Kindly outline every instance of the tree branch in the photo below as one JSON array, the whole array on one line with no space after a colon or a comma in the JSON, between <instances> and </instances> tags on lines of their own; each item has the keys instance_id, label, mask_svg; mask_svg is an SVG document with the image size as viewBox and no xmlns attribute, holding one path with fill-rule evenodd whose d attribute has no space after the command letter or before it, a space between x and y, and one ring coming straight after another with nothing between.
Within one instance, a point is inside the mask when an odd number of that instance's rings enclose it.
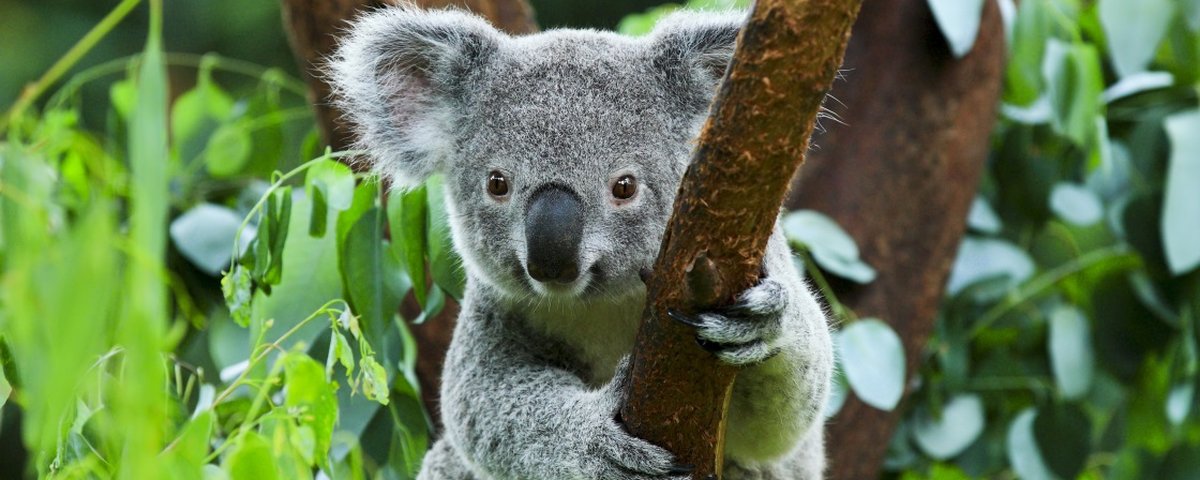
<instances>
[{"instance_id":1,"label":"tree branch","mask_svg":"<svg viewBox=\"0 0 1200 480\"><path fill-rule=\"evenodd\" d=\"M667 319L667 307L690 311L729 301L756 282L764 252L792 176L803 161L819 110L840 66L861 0L758 0L740 36L735 54L702 132L692 162L683 179L653 273L647 281L648 300L634 350L631 379L621 414L632 434L668 448L684 462L695 465L694 479L721 474L725 415L737 370L720 364L711 355L696 346L691 332ZM692 291L688 278L712 277L704 292Z\"/></svg>"},{"instance_id":2,"label":"tree branch","mask_svg":"<svg viewBox=\"0 0 1200 480\"><path fill-rule=\"evenodd\" d=\"M958 60L952 56L925 0L866 0L854 30L843 67L851 73L832 92L841 101L837 109L850 128L832 128L815 138L822 148L814 150L795 187L789 207L814 209L833 217L860 244L862 258L878 270L878 278L868 285L834 282L838 297L862 316L877 317L889 323L903 340L910 379L918 374L926 342L931 334L948 273L965 229L965 219L985 165L1004 72L1005 38L997 2L986 1L978 36L970 54ZM877 410L851 396L827 429L828 444L839 446L829 450L830 479L844 480L878 477L893 430L902 413Z\"/></svg>"}]
</instances>

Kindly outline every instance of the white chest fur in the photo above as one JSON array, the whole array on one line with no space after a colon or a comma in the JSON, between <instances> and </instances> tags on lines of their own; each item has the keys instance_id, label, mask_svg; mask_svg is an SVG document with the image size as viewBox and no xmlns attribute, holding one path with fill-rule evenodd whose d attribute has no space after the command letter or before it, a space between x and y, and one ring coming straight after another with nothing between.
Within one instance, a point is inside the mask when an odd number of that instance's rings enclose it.
<instances>
[{"instance_id":1,"label":"white chest fur","mask_svg":"<svg viewBox=\"0 0 1200 480\"><path fill-rule=\"evenodd\" d=\"M584 379L594 386L603 385L610 380L620 359L631 351L644 306L644 293L610 300L587 302L560 302L542 304L526 313L532 327L552 338L559 340L571 346L581 356L580 360L590 368L590 378Z\"/></svg>"}]
</instances>

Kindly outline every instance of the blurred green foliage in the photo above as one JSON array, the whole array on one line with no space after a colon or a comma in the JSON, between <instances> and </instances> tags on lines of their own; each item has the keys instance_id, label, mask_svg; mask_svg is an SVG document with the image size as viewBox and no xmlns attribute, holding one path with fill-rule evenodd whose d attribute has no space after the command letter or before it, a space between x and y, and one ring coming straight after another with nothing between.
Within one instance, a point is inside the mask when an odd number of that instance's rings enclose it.
<instances>
[{"instance_id":1,"label":"blurred green foliage","mask_svg":"<svg viewBox=\"0 0 1200 480\"><path fill-rule=\"evenodd\" d=\"M462 292L463 275L449 243L440 179L408 192L382 193L374 177L353 172L321 145L281 29L276 2L174 0L163 13L154 0L102 36L62 82L51 84L38 105L9 120L0 156L0 477L255 478L412 478L428 443L430 426L413 370L417 350L406 325L429 318ZM878 408L905 412L887 459L889 475L910 478L1200 478L1200 421L1196 412L1200 297L1200 3L1193 0L1024 0L1007 6L1011 49L1002 109L988 166L920 372L904 372L904 351L886 319L860 319L838 300L825 275L866 285L877 273L861 259L853 238L820 212L796 211L782 224L803 268L843 324L836 337L841 369L828 415L835 417L848 394ZM0 105L8 103L115 5L63 0L0 2ZM542 2L534 1L544 26L586 24L641 35L671 9L745 6L742 0L692 0L621 17L658 2ZM971 49L981 2L928 2L955 55ZM424 311L415 319L393 313L410 289ZM915 394L900 402L907 378L920 378Z\"/></svg>"}]
</instances>

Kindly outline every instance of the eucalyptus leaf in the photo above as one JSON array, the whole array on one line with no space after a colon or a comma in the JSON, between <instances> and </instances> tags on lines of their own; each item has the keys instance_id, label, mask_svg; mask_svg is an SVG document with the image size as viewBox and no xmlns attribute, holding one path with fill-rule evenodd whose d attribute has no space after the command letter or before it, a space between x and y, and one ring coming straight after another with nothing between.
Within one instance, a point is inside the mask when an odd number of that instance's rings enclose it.
<instances>
[{"instance_id":1,"label":"eucalyptus leaf","mask_svg":"<svg viewBox=\"0 0 1200 480\"><path fill-rule=\"evenodd\" d=\"M1087 393L1092 381L1094 366L1094 360L1089 321L1079 309L1067 306L1061 306L1053 311L1050 317L1049 355L1057 386L1064 397L1070 399L1080 398Z\"/></svg>"},{"instance_id":2,"label":"eucalyptus leaf","mask_svg":"<svg viewBox=\"0 0 1200 480\"><path fill-rule=\"evenodd\" d=\"M1118 100L1145 92L1169 87L1174 84L1174 76L1168 72L1138 72L1125 77L1109 87L1102 93L1102 98L1105 103L1111 103Z\"/></svg>"},{"instance_id":3,"label":"eucalyptus leaf","mask_svg":"<svg viewBox=\"0 0 1200 480\"><path fill-rule=\"evenodd\" d=\"M353 202L355 190L355 181L353 172L344 164L335 160L329 159L312 164L307 170L305 179L306 191L320 190L324 196L326 204L332 209L339 212L349 209Z\"/></svg>"},{"instance_id":4,"label":"eucalyptus leaf","mask_svg":"<svg viewBox=\"0 0 1200 480\"><path fill-rule=\"evenodd\" d=\"M832 418L841 410L849 394L849 388L848 383L843 372L843 368L839 366L836 370L832 383L831 381L829 398L823 413L825 418Z\"/></svg>"},{"instance_id":5,"label":"eucalyptus leaf","mask_svg":"<svg viewBox=\"0 0 1200 480\"><path fill-rule=\"evenodd\" d=\"M874 280L876 271L860 259L858 247L853 238L828 216L812 210L798 210L787 214L781 219L783 232L791 242L800 244L810 252L818 265L827 271L859 283L868 283Z\"/></svg>"},{"instance_id":6,"label":"eucalyptus leaf","mask_svg":"<svg viewBox=\"0 0 1200 480\"><path fill-rule=\"evenodd\" d=\"M1039 410L1033 423L1033 428L1041 456L1049 470L1059 477L1069 479L1076 478L1082 471L1091 448L1090 444L1092 436L1091 423L1087 416L1078 406L1071 404L1065 404Z\"/></svg>"},{"instance_id":7,"label":"eucalyptus leaf","mask_svg":"<svg viewBox=\"0 0 1200 480\"><path fill-rule=\"evenodd\" d=\"M956 58L962 58L971 50L978 34L984 4L984 0L928 0L928 4L939 27L948 42L951 51Z\"/></svg>"},{"instance_id":8,"label":"eucalyptus leaf","mask_svg":"<svg viewBox=\"0 0 1200 480\"><path fill-rule=\"evenodd\" d=\"M211 275L218 275L230 262L232 244L242 221L241 215L226 207L209 203L202 203L185 212L171 222L169 229L170 238L182 255L203 271ZM243 232L238 242L243 252L254 237L255 231L254 227L247 227Z\"/></svg>"},{"instance_id":9,"label":"eucalyptus leaf","mask_svg":"<svg viewBox=\"0 0 1200 480\"><path fill-rule=\"evenodd\" d=\"M330 447L334 428L337 422L338 412L336 386L328 381L323 367L307 355L302 353L291 353L286 356L284 367L287 384L284 406L296 413L300 425L310 428L315 447L311 450L317 465L326 465L326 455Z\"/></svg>"},{"instance_id":10,"label":"eucalyptus leaf","mask_svg":"<svg viewBox=\"0 0 1200 480\"><path fill-rule=\"evenodd\" d=\"M252 139L245 126L237 123L221 125L210 138L204 152L205 161L208 172L215 177L228 177L239 173L250 157L252 146Z\"/></svg>"},{"instance_id":11,"label":"eucalyptus leaf","mask_svg":"<svg viewBox=\"0 0 1200 480\"><path fill-rule=\"evenodd\" d=\"M1200 263L1200 132L1200 110L1194 109L1167 117L1164 124L1171 143L1171 149L1161 222L1163 244L1167 263L1172 273L1179 275L1192 270Z\"/></svg>"},{"instance_id":12,"label":"eucalyptus leaf","mask_svg":"<svg viewBox=\"0 0 1200 480\"><path fill-rule=\"evenodd\" d=\"M1115 69L1121 77L1126 77L1143 71L1153 58L1158 45L1161 41L1174 14L1175 9L1172 0L1100 0L1098 8L1101 22L1108 38L1107 43Z\"/></svg>"},{"instance_id":13,"label":"eucalyptus leaf","mask_svg":"<svg viewBox=\"0 0 1200 480\"><path fill-rule=\"evenodd\" d=\"M932 458L944 460L957 456L977 439L983 431L986 423L982 399L976 395L967 394L953 397L943 407L940 418L935 417L931 412L924 410L917 413L913 430L914 439L919 447Z\"/></svg>"},{"instance_id":14,"label":"eucalyptus leaf","mask_svg":"<svg viewBox=\"0 0 1200 480\"><path fill-rule=\"evenodd\" d=\"M985 198L978 196L973 200L968 216L967 223L969 228L983 233L996 234L1000 233L1002 226L1002 222Z\"/></svg>"},{"instance_id":15,"label":"eucalyptus leaf","mask_svg":"<svg viewBox=\"0 0 1200 480\"><path fill-rule=\"evenodd\" d=\"M0 408L2 410L12 391L12 387L7 378L4 369L0 368Z\"/></svg>"},{"instance_id":16,"label":"eucalyptus leaf","mask_svg":"<svg viewBox=\"0 0 1200 480\"><path fill-rule=\"evenodd\" d=\"M1058 183L1053 187L1049 201L1051 210L1061 218L1075 225L1082 226L1092 225L1103 219L1104 209L1102 202L1091 190L1079 185L1068 183Z\"/></svg>"},{"instance_id":17,"label":"eucalyptus leaf","mask_svg":"<svg viewBox=\"0 0 1200 480\"><path fill-rule=\"evenodd\" d=\"M1043 459L1034 432L1034 422L1038 412L1036 408L1027 408L1019 413L1011 423L1007 434L1006 449L1009 462L1018 477L1024 480L1052 480L1056 478L1050 470Z\"/></svg>"},{"instance_id":18,"label":"eucalyptus leaf","mask_svg":"<svg viewBox=\"0 0 1200 480\"><path fill-rule=\"evenodd\" d=\"M855 393L864 403L882 410L891 410L897 405L903 393L905 380L905 356L901 340L894 330L887 324L877 319L861 319L848 325L836 334L835 338L844 373L849 384Z\"/></svg>"},{"instance_id":19,"label":"eucalyptus leaf","mask_svg":"<svg viewBox=\"0 0 1200 480\"><path fill-rule=\"evenodd\" d=\"M236 444L224 458L222 462L222 468L229 476L230 480L272 480L280 478L271 446L259 433L251 430L245 432L236 440Z\"/></svg>"},{"instance_id":20,"label":"eucalyptus leaf","mask_svg":"<svg viewBox=\"0 0 1200 480\"><path fill-rule=\"evenodd\" d=\"M1168 394L1166 405L1166 415L1171 424L1176 426L1180 426L1188 416L1192 409L1195 396L1195 385L1189 383L1174 386Z\"/></svg>"},{"instance_id":21,"label":"eucalyptus leaf","mask_svg":"<svg viewBox=\"0 0 1200 480\"><path fill-rule=\"evenodd\" d=\"M426 188L422 186L406 192L395 190L389 193L387 208L389 230L391 235L393 252L400 261L411 280L414 295L419 304L423 307L427 301L425 253L428 249L427 237L428 219L428 210Z\"/></svg>"},{"instance_id":22,"label":"eucalyptus leaf","mask_svg":"<svg viewBox=\"0 0 1200 480\"><path fill-rule=\"evenodd\" d=\"M1033 261L1025 251L1007 241L998 239L984 239L967 236L961 243L948 280L947 290L950 295L954 295L962 291L966 287L980 281L995 277L1006 277L1012 287L1032 276L1034 269Z\"/></svg>"},{"instance_id":23,"label":"eucalyptus leaf","mask_svg":"<svg viewBox=\"0 0 1200 480\"><path fill-rule=\"evenodd\" d=\"M434 282L444 291L456 299L461 299L466 281L461 259L455 251L453 247L445 204L446 200L441 176L435 176L426 182L428 208L427 251Z\"/></svg>"},{"instance_id":24,"label":"eucalyptus leaf","mask_svg":"<svg viewBox=\"0 0 1200 480\"><path fill-rule=\"evenodd\" d=\"M1098 50L1092 45L1081 43L1069 44L1052 38L1048 43L1042 65L1052 112L1051 123L1056 132L1070 139L1080 146L1088 146L1096 133L1094 119L1104 111L1100 96L1104 85Z\"/></svg>"}]
</instances>

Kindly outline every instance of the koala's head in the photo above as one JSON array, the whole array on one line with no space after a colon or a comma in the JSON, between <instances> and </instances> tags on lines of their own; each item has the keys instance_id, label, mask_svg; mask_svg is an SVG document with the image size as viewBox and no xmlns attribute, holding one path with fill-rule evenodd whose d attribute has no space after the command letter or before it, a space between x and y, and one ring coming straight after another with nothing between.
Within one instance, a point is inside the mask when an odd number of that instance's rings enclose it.
<instances>
[{"instance_id":1,"label":"koala's head","mask_svg":"<svg viewBox=\"0 0 1200 480\"><path fill-rule=\"evenodd\" d=\"M696 135L732 52L744 15L739 13L678 13L663 20L652 34L638 39L600 31L558 30L514 38L496 30L484 20L463 12L389 8L357 19L332 61L330 75L339 103L355 129L374 169L400 188L417 185L433 174L444 173L453 237L469 275L511 297L536 299L617 297L640 289L639 269L652 266Z\"/></svg>"}]
</instances>

